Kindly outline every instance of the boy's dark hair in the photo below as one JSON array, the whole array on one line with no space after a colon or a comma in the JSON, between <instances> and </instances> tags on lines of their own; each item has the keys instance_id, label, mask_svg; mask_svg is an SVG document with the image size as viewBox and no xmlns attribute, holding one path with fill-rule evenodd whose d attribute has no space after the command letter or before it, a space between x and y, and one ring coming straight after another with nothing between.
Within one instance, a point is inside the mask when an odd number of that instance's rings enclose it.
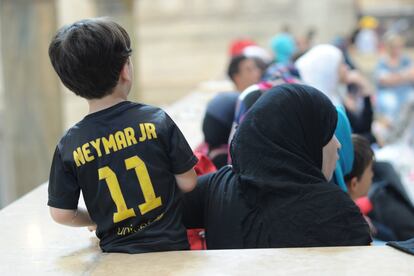
<instances>
[{"instance_id":1,"label":"boy's dark hair","mask_svg":"<svg viewBox=\"0 0 414 276\"><path fill-rule=\"evenodd\" d=\"M87 99L98 99L111 94L119 79L120 72L131 54L130 41L129 35L119 24L104 18L90 19L82 20L61 28L52 40L49 46L49 57L54 68L64 85L75 93L75 94Z\"/></svg>"},{"instance_id":2,"label":"boy's dark hair","mask_svg":"<svg viewBox=\"0 0 414 276\"><path fill-rule=\"evenodd\" d=\"M236 75L239 71L239 69L240 63L249 58L244 55L237 55L233 57L232 57L228 67L228 69L227 73L230 79L234 81L234 75Z\"/></svg>"},{"instance_id":3,"label":"boy's dark hair","mask_svg":"<svg viewBox=\"0 0 414 276\"><path fill-rule=\"evenodd\" d=\"M374 159L374 153L372 149L368 140L364 137L360 135L354 134L352 136L352 141L354 149L354 160L352 170L349 174L344 177L346 182L350 181L353 177L357 177L357 180L361 178L365 170L368 166Z\"/></svg>"}]
</instances>

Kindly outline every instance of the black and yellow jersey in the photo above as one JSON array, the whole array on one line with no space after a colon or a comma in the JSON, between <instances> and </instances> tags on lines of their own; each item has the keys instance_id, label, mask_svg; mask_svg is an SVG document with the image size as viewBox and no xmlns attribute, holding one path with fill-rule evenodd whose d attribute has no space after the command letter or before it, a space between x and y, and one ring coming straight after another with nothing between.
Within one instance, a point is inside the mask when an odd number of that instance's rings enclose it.
<instances>
[{"instance_id":1,"label":"black and yellow jersey","mask_svg":"<svg viewBox=\"0 0 414 276\"><path fill-rule=\"evenodd\" d=\"M79 197L81 190L91 219L97 224L97 233L102 250L106 252L119 252L138 253L143 252L188 249L186 231L181 221L181 193L176 183L174 175L183 173L193 168L197 160L180 130L168 115L160 108L125 101L104 110L87 115L84 119L68 130L57 146L54 154L49 181L49 196L48 205L56 208L67 209L77 209Z\"/></svg>"}]
</instances>

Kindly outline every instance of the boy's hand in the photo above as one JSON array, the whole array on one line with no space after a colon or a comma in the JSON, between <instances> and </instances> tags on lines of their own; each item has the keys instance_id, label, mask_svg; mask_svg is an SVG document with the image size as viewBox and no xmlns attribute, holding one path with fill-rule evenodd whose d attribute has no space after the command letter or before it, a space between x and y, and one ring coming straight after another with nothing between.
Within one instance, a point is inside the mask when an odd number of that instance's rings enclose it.
<instances>
[{"instance_id":1,"label":"boy's hand","mask_svg":"<svg viewBox=\"0 0 414 276\"><path fill-rule=\"evenodd\" d=\"M95 224L91 219L87 211L87 210L79 208L80 209L67 210L69 209L62 209L53 207L49 207L50 212L52 219L58 223L70 226L77 227L81 227L93 225Z\"/></svg>"},{"instance_id":2,"label":"boy's hand","mask_svg":"<svg viewBox=\"0 0 414 276\"><path fill-rule=\"evenodd\" d=\"M360 87L361 92L362 96L366 97L367 96L372 96L374 90L371 86L368 80L359 72L355 70L353 70L349 72L347 78L347 83L350 84L354 84Z\"/></svg>"}]
</instances>

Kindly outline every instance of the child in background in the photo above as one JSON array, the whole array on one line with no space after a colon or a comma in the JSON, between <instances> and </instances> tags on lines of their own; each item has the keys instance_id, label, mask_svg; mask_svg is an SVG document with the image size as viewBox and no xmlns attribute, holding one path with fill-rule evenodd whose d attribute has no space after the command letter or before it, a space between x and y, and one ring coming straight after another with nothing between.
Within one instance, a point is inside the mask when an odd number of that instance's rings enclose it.
<instances>
[{"instance_id":1,"label":"child in background","mask_svg":"<svg viewBox=\"0 0 414 276\"><path fill-rule=\"evenodd\" d=\"M349 194L353 200L357 200L359 198L367 196L370 187L372 183L373 173L372 167L374 158L374 153L371 148L368 140L360 135L352 134L352 141L354 149L354 159L353 163L352 170L349 174L345 175L345 180L348 190Z\"/></svg>"},{"instance_id":2,"label":"child in background","mask_svg":"<svg viewBox=\"0 0 414 276\"><path fill-rule=\"evenodd\" d=\"M372 235L377 235L377 229L367 215L374 208L370 200L367 196L372 183L373 175L373 169L374 153L371 148L368 140L362 136L357 134L352 134L352 142L354 150L354 158L351 172L344 177L347 187L347 191L351 198L356 203L368 224Z\"/></svg>"}]
</instances>

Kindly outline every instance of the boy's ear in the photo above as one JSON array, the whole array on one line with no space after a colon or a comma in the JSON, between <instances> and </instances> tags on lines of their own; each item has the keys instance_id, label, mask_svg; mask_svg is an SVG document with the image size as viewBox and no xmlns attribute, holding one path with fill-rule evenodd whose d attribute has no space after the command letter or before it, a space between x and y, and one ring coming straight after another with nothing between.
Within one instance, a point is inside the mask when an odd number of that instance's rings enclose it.
<instances>
[{"instance_id":1,"label":"boy's ear","mask_svg":"<svg viewBox=\"0 0 414 276\"><path fill-rule=\"evenodd\" d=\"M358 183L358 179L355 175L355 177L352 177L350 181L348 183L348 189L353 192L355 191Z\"/></svg>"},{"instance_id":2,"label":"boy's ear","mask_svg":"<svg viewBox=\"0 0 414 276\"><path fill-rule=\"evenodd\" d=\"M233 82L235 84L237 84L238 83L240 78L239 73L237 73L233 75L232 83Z\"/></svg>"},{"instance_id":3,"label":"boy's ear","mask_svg":"<svg viewBox=\"0 0 414 276\"><path fill-rule=\"evenodd\" d=\"M124 65L120 73L120 79L126 81L131 81L132 79L132 71L130 66L130 61L128 58L128 60Z\"/></svg>"}]
</instances>

